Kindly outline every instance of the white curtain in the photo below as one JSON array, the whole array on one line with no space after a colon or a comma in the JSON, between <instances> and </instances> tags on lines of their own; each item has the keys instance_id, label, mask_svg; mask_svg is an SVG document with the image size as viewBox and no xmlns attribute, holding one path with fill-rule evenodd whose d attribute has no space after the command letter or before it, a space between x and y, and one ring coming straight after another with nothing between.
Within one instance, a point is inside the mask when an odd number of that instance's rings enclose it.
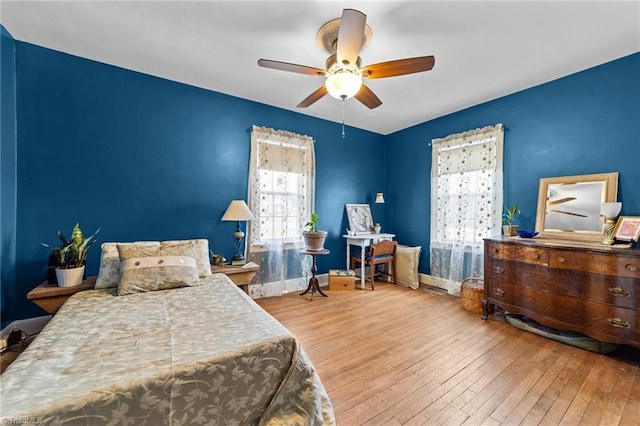
<instances>
[{"instance_id":1,"label":"white curtain","mask_svg":"<svg viewBox=\"0 0 640 426\"><path fill-rule=\"evenodd\" d=\"M452 135L445 138L432 140L430 265L432 278L435 286L445 289L451 294L459 294L460 284L465 277L483 277L484 238L500 234L503 202L503 128L501 124Z\"/></svg>"},{"instance_id":2,"label":"white curtain","mask_svg":"<svg viewBox=\"0 0 640 426\"><path fill-rule=\"evenodd\" d=\"M308 284L311 262L310 256L300 254L298 249L303 247L301 232L314 210L315 178L315 165L314 140L310 137L285 131L253 126L251 134L251 145L248 200L250 209L257 218L250 222L248 236L248 259L258 264L260 268L258 279L259 284L249 286L249 294L253 297L261 297L281 295L287 292L305 289Z\"/></svg>"}]
</instances>

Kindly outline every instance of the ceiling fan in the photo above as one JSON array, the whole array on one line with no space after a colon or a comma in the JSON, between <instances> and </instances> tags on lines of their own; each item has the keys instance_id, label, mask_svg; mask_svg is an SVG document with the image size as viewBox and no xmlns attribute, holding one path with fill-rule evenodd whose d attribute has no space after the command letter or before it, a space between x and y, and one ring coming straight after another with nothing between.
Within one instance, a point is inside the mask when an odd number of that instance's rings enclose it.
<instances>
[{"instance_id":1,"label":"ceiling fan","mask_svg":"<svg viewBox=\"0 0 640 426\"><path fill-rule=\"evenodd\" d=\"M372 36L371 28L366 24L366 14L353 9L344 9L341 18L334 19L324 24L317 33L317 41L330 55L326 61L325 69L265 59L258 60L258 65L262 67L315 76L326 77L325 84L312 93L296 106L301 108L308 107L323 97L328 93L335 98L344 100L354 97L370 109L380 106L382 102L369 87L362 83L362 79L371 79L391 77L427 71L431 70L436 62L434 56L425 56L389 61L361 67L360 51L368 44Z\"/></svg>"}]
</instances>

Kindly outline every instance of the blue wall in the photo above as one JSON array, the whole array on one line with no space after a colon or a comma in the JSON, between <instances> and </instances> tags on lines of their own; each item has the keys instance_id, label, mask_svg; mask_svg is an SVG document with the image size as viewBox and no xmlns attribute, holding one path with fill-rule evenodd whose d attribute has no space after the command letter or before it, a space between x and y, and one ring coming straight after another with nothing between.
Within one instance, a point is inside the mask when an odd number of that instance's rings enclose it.
<instances>
[{"instance_id":1,"label":"blue wall","mask_svg":"<svg viewBox=\"0 0 640 426\"><path fill-rule=\"evenodd\" d=\"M219 221L231 199L246 199L251 125L255 124L314 136L317 162L316 208L321 220L322 229L330 232L326 245L333 253L318 260L319 272L344 265L344 242L340 235L347 229L344 203L364 202L384 186L384 177L370 172L384 167L384 158L377 154L383 149L384 136L353 128L346 128L347 138L341 139L341 125L292 112L83 59L22 42L17 42L18 82L17 86L18 148L17 252L15 298L3 313L3 318L23 318L42 315L42 311L26 300L26 293L45 279L47 252L39 243L55 244L58 228L68 235L77 220L87 234L100 227L99 241L124 241L161 239L208 238L212 249L228 257L232 256L234 223ZM97 273L100 250L94 247L90 252L87 267L89 276Z\"/></svg>"},{"instance_id":2,"label":"blue wall","mask_svg":"<svg viewBox=\"0 0 640 426\"><path fill-rule=\"evenodd\" d=\"M378 206L372 205L375 192L384 190L383 229L397 234L400 243L424 246L419 271L428 272L430 168L431 152L427 142L434 138L500 122L505 125L505 203L521 203L523 227L534 227L538 181L540 177L620 171L619 199L623 201L623 214L636 215L640 212L640 195L635 188L640 179L637 165L640 151L640 53L386 136L348 127L346 140L342 138L339 124L83 59L14 40L3 31L2 68L2 262L3 322L40 315L44 312L26 300L26 292L45 279L47 252L39 243L55 243L58 228L67 234L77 220L88 234L101 226L100 241L120 241L207 237L213 250L231 256L233 223L219 221L231 198L246 198L251 125L255 124L310 135L316 139L317 176L316 209L329 238L326 245L333 253L318 259L319 272L344 265L345 245L341 236L347 226L344 203L371 203L377 218ZM94 248L89 255L88 274L97 274L99 250ZM4 243L8 236L14 239L15 255L5 259ZM5 168L5 160L17 154L17 166ZM17 118L17 127L7 133L5 126ZM15 97L5 97L5 87L13 88Z\"/></svg>"},{"instance_id":3,"label":"blue wall","mask_svg":"<svg viewBox=\"0 0 640 426\"><path fill-rule=\"evenodd\" d=\"M9 301L14 300L15 282L16 217L16 145L17 141L16 130L16 70L15 41L4 27L0 25L0 122L0 265L0 312L2 312ZM5 317L0 315L3 328L5 324Z\"/></svg>"},{"instance_id":4,"label":"blue wall","mask_svg":"<svg viewBox=\"0 0 640 426\"><path fill-rule=\"evenodd\" d=\"M505 205L520 204L521 213L520 224L522 229L534 229L539 179L545 177L612 172L619 172L618 200L623 202L622 215L640 215L640 166L640 52L621 59L409 128L387 136L386 145L387 152L385 196L387 200L387 228L394 231L402 243L423 246L419 270L428 274L429 270L431 148L428 144L432 139L502 122L505 127L504 169Z\"/></svg>"}]
</instances>

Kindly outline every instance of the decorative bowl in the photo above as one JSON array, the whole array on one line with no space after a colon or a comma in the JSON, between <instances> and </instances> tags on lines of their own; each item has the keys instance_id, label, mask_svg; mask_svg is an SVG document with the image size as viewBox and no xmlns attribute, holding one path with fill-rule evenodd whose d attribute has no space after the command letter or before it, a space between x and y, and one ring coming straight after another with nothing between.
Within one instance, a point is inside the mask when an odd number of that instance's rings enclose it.
<instances>
[{"instance_id":1,"label":"decorative bowl","mask_svg":"<svg viewBox=\"0 0 640 426\"><path fill-rule=\"evenodd\" d=\"M538 233L538 232L522 230L518 230L517 232L520 237L523 238L532 238L539 234Z\"/></svg>"}]
</instances>

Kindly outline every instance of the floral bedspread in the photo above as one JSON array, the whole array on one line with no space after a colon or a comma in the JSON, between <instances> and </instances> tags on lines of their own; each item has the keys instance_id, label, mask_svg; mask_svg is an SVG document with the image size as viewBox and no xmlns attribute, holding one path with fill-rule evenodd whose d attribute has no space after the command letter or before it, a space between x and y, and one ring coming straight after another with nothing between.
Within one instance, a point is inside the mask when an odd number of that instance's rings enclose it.
<instances>
[{"instance_id":1,"label":"floral bedspread","mask_svg":"<svg viewBox=\"0 0 640 426\"><path fill-rule=\"evenodd\" d=\"M294 338L285 328L241 291L225 275L215 274L199 282L198 286L120 296L115 296L115 289L80 292L69 299L36 339L0 377L0 424L13 422L48 424L107 425L308 425L335 424L332 408L327 394L312 364Z\"/></svg>"}]
</instances>

